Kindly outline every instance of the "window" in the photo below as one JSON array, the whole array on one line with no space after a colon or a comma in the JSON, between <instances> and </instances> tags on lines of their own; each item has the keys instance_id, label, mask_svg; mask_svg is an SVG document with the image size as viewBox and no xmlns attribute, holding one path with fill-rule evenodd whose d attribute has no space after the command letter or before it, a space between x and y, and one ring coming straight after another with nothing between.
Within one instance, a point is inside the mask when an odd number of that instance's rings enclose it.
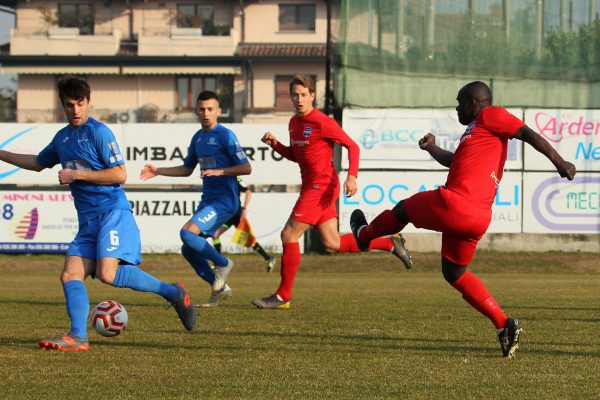
<instances>
[{"instance_id":1,"label":"window","mask_svg":"<svg viewBox=\"0 0 600 400\"><path fill-rule=\"evenodd\" d=\"M314 4L279 4L279 31L315 31L316 8Z\"/></svg>"},{"instance_id":2,"label":"window","mask_svg":"<svg viewBox=\"0 0 600 400\"><path fill-rule=\"evenodd\" d=\"M182 28L202 28L202 35L229 35L230 31L230 27L228 26L214 25L214 5L184 4L177 4L177 27Z\"/></svg>"},{"instance_id":3,"label":"window","mask_svg":"<svg viewBox=\"0 0 600 400\"><path fill-rule=\"evenodd\" d=\"M58 23L59 27L74 27L79 28L79 33L82 35L94 35L94 9L92 4L58 4Z\"/></svg>"},{"instance_id":4,"label":"window","mask_svg":"<svg viewBox=\"0 0 600 400\"><path fill-rule=\"evenodd\" d=\"M220 119L225 120L232 118L233 102L233 77L229 75L218 75L208 76L185 76L176 78L177 104L178 108L186 110L191 110L195 109L197 96L201 91L208 90L216 92L219 97L222 114Z\"/></svg>"},{"instance_id":5,"label":"window","mask_svg":"<svg viewBox=\"0 0 600 400\"><path fill-rule=\"evenodd\" d=\"M275 111L287 111L292 110L293 106L292 102L291 102L289 85L294 76L291 75L277 75L275 78L275 89L276 93L275 100ZM317 79L317 75L310 75L316 86ZM315 102L312 106L316 106L316 97Z\"/></svg>"},{"instance_id":6,"label":"window","mask_svg":"<svg viewBox=\"0 0 600 400\"><path fill-rule=\"evenodd\" d=\"M289 84L293 76L284 76L280 75L275 77L275 89L276 93L275 102L275 109L279 111L290 110L292 106L290 97Z\"/></svg>"}]
</instances>

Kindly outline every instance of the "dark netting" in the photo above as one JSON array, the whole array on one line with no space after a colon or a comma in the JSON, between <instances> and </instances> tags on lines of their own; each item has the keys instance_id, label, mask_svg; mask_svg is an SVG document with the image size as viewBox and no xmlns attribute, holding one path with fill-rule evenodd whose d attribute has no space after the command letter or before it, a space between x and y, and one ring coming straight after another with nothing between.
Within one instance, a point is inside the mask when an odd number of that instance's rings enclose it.
<instances>
[{"instance_id":1,"label":"dark netting","mask_svg":"<svg viewBox=\"0 0 600 400\"><path fill-rule=\"evenodd\" d=\"M339 105L349 107L443 107L455 105L454 93L470 80L483 80L492 86L497 104L509 106L579 108L600 108L600 0L341 0L339 24L333 47L336 51L335 98Z\"/></svg>"}]
</instances>

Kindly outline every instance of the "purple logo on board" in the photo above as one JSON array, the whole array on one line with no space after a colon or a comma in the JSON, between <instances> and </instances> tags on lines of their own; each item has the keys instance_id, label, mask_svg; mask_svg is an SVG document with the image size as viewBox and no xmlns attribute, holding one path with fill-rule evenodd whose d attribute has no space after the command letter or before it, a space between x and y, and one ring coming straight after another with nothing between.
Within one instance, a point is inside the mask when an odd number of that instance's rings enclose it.
<instances>
[{"instance_id":1,"label":"purple logo on board","mask_svg":"<svg viewBox=\"0 0 600 400\"><path fill-rule=\"evenodd\" d=\"M589 232L600 232L600 193L598 189L600 185L600 176L581 176L571 181L558 177L552 177L541 182L534 192L532 198L532 211L537 221L546 228L558 231ZM564 199L566 207L561 207L567 211L558 211L556 205L558 198Z\"/></svg>"}]
</instances>

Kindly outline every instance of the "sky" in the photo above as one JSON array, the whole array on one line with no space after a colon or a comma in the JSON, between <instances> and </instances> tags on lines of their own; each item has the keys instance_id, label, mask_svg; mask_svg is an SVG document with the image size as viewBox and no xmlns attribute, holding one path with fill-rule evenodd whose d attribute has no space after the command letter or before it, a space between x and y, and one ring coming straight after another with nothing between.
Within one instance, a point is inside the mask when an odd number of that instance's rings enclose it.
<instances>
[{"instance_id":1,"label":"sky","mask_svg":"<svg viewBox=\"0 0 600 400\"><path fill-rule=\"evenodd\" d=\"M0 9L0 45L8 43L10 39L10 29L14 27L15 20L15 16L13 14L5 12ZM14 83L12 83L10 79L15 75L12 74L0 74L0 88L10 87L15 89Z\"/></svg>"}]
</instances>

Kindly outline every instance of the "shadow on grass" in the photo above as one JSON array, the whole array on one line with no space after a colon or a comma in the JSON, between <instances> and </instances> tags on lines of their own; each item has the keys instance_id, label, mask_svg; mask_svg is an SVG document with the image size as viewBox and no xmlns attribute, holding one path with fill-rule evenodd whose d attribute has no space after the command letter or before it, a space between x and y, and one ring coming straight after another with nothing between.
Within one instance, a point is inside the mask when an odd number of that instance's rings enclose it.
<instances>
[{"instance_id":1,"label":"shadow on grass","mask_svg":"<svg viewBox=\"0 0 600 400\"><path fill-rule=\"evenodd\" d=\"M334 347L330 350L359 354L367 352L396 350L428 352L443 352L452 354L473 356L474 353L495 354L501 350L491 350L490 345L473 345L474 340L467 338L462 339L444 338L400 337L381 335L353 335L301 332L228 331L198 330L191 332L183 332L178 329L162 329L160 333L171 334L179 337L183 334L190 335L190 339L200 336L199 340L204 340L209 343L195 343L189 340L184 344L173 342L130 341L123 338L114 341L103 339L99 341L91 340L92 348L119 348L173 350L212 350L219 349L229 351L288 351L291 343L297 351L299 346L306 347L301 351L322 352L322 343ZM589 357L600 358L600 353L594 350L594 346L575 342L553 342L525 341L521 344L523 348L519 353L534 354L546 357L551 356ZM40 338L16 338L0 337L0 347L19 347L26 346L38 351L37 343ZM247 340L241 340L239 345L228 344L224 341L213 340L210 336L217 337L234 339L250 338L256 341L256 345L248 345ZM590 352L565 350L564 347L589 348ZM559 346L563 349L540 349L548 346Z\"/></svg>"},{"instance_id":2,"label":"shadow on grass","mask_svg":"<svg viewBox=\"0 0 600 400\"><path fill-rule=\"evenodd\" d=\"M588 307L556 306L543 306L545 307L537 306L523 306L519 305L514 307L518 309L531 310L548 310L553 311L551 310L562 311L587 311L598 312L600 307Z\"/></svg>"},{"instance_id":3,"label":"shadow on grass","mask_svg":"<svg viewBox=\"0 0 600 400\"><path fill-rule=\"evenodd\" d=\"M65 300L58 301L50 300L45 301L41 300L34 300L21 299L17 300L0 300L0 305L39 305L52 306L56 305L65 307ZM171 307L168 303L161 298L156 300L159 302L136 303L128 302L123 302L122 305L129 307L146 307L159 308L163 307L167 309ZM103 301L104 300L90 300L90 307L94 307L96 303ZM113 296L112 299L118 298L118 296ZM109 299L109 295L105 300Z\"/></svg>"},{"instance_id":4,"label":"shadow on grass","mask_svg":"<svg viewBox=\"0 0 600 400\"><path fill-rule=\"evenodd\" d=\"M526 320L529 321L562 321L560 322L569 321L575 322L592 323L598 323L600 322L600 318L584 318L570 317L566 317L562 316L554 318L550 317L546 317L528 316Z\"/></svg>"},{"instance_id":5,"label":"shadow on grass","mask_svg":"<svg viewBox=\"0 0 600 400\"><path fill-rule=\"evenodd\" d=\"M36 305L51 306L58 305L62 306L66 305L64 300L59 302L60 301L49 300L45 301L41 300L28 300L25 299L21 300L0 300L0 305Z\"/></svg>"},{"instance_id":6,"label":"shadow on grass","mask_svg":"<svg viewBox=\"0 0 600 400\"><path fill-rule=\"evenodd\" d=\"M383 351L395 350L454 354L458 356L465 356L472 357L476 355L499 357L500 348L496 350L487 346L477 345L455 344L444 345L440 343L459 342L458 340L410 338L395 339L398 344L382 346L378 344L372 344L337 342L328 342L329 345L333 345L340 348L338 350L330 349L330 351L340 351L359 354L366 353L372 354L374 350ZM106 350L111 348L118 349L141 349L208 351L221 350L232 351L289 352L289 342L280 342L281 346L266 345L262 346L250 346L246 344L222 346L215 346L213 342L204 345L193 344L138 342L127 341L95 342L91 340L91 350L98 349ZM540 356L600 358L600 353L592 351L589 352L533 348L525 347L519 351L517 360L533 354ZM15 338L0 338L1 347L27 346L33 351L44 351L36 346L38 339ZM299 345L312 346L312 348L302 348L302 352L322 353L322 339L305 343L294 343L296 352ZM544 345L571 346L584 346L576 343L544 343ZM264 333L247 333L236 336L265 336ZM268 335L282 337L299 336L294 334L273 334ZM377 339L360 336L347 336L353 340L357 338L373 340ZM227 332L220 332L228 337L237 335ZM318 338L324 335L310 335L302 334L302 337L311 336ZM392 339L384 337L385 341ZM350 344L352 349L347 349ZM465 339L460 342L467 342Z\"/></svg>"}]
</instances>

